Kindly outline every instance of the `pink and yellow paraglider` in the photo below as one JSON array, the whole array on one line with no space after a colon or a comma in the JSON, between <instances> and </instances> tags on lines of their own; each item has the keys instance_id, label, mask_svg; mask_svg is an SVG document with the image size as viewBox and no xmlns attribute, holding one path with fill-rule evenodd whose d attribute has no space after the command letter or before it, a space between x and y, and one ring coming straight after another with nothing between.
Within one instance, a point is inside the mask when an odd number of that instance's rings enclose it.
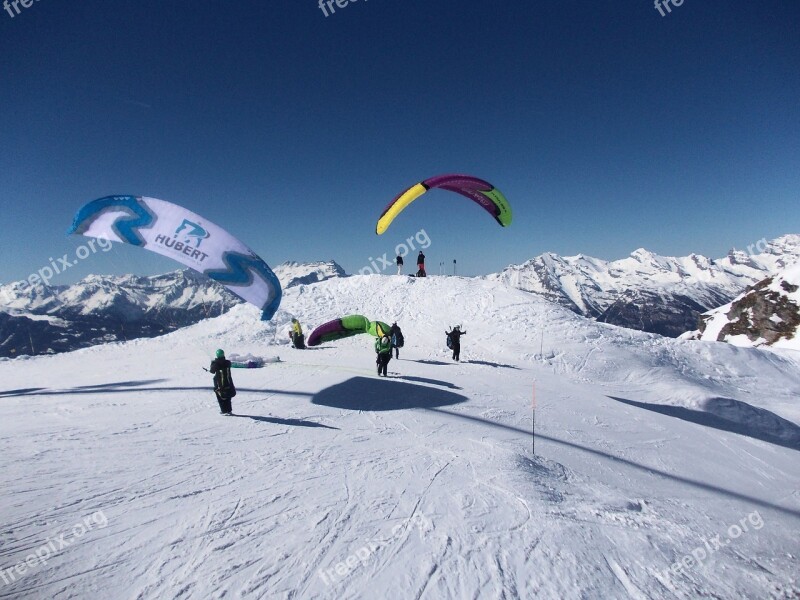
<instances>
[{"instance_id":1,"label":"pink and yellow paraglider","mask_svg":"<svg viewBox=\"0 0 800 600\"><path fill-rule=\"evenodd\" d=\"M455 192L475 202L490 214L501 226L505 227L511 224L512 218L511 209L504 195L491 184L481 179L468 175L449 174L433 177L425 180L410 187L397 196L388 204L379 218L376 227L376 232L379 236L384 233L395 218L412 202L429 190L436 188Z\"/></svg>"}]
</instances>

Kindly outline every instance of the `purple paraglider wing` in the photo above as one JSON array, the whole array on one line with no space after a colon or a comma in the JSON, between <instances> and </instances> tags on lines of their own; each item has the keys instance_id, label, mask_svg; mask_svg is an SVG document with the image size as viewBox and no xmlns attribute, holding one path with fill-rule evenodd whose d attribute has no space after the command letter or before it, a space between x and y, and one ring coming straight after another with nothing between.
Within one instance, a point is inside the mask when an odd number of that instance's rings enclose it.
<instances>
[{"instance_id":1,"label":"purple paraglider wing","mask_svg":"<svg viewBox=\"0 0 800 600\"><path fill-rule=\"evenodd\" d=\"M379 217L376 227L376 234L384 233L393 220L412 202L431 189L441 189L457 193L475 202L485 210L502 226L509 226L512 220L512 214L510 206L502 193L490 183L473 176L456 174L447 174L430 178L414 185L400 193L389 203Z\"/></svg>"}]
</instances>

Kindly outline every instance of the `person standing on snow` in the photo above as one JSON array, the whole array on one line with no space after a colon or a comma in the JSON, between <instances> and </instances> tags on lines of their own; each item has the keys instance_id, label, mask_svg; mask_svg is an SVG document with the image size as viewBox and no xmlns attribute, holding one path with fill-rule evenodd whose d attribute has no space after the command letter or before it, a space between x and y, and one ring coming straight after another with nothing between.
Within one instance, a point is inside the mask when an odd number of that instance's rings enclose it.
<instances>
[{"instance_id":1,"label":"person standing on snow","mask_svg":"<svg viewBox=\"0 0 800 600\"><path fill-rule=\"evenodd\" d=\"M292 343L293 347L297 349L305 349L304 337L301 326L299 322L296 318L292 318L292 330L289 335Z\"/></svg>"},{"instance_id":2,"label":"person standing on snow","mask_svg":"<svg viewBox=\"0 0 800 600\"><path fill-rule=\"evenodd\" d=\"M396 258L397 271L397 275L401 275L402 273L403 266L404 264L403 257L398 254Z\"/></svg>"},{"instance_id":3,"label":"person standing on snow","mask_svg":"<svg viewBox=\"0 0 800 600\"><path fill-rule=\"evenodd\" d=\"M466 335L466 331L462 332L460 329L460 326L456 325L451 332L446 332L447 337L450 341L450 346L453 352L453 359L458 362L460 361L460 338L462 335Z\"/></svg>"},{"instance_id":4,"label":"person standing on snow","mask_svg":"<svg viewBox=\"0 0 800 600\"><path fill-rule=\"evenodd\" d=\"M391 342L392 346L395 350L395 358L399 360L399 348L403 347L404 343L404 337L400 328L394 321L389 331L389 335Z\"/></svg>"},{"instance_id":5,"label":"person standing on snow","mask_svg":"<svg viewBox=\"0 0 800 600\"><path fill-rule=\"evenodd\" d=\"M425 256L421 250L420 251L417 258L417 264L418 268L417 277L426 277L425 264Z\"/></svg>"},{"instance_id":6,"label":"person standing on snow","mask_svg":"<svg viewBox=\"0 0 800 600\"><path fill-rule=\"evenodd\" d=\"M236 391L231 374L231 362L225 358L224 350L218 349L215 354L215 358L212 362L208 371L214 375L214 389L222 415L232 415L232 406L231 399L236 395Z\"/></svg>"},{"instance_id":7,"label":"person standing on snow","mask_svg":"<svg viewBox=\"0 0 800 600\"><path fill-rule=\"evenodd\" d=\"M382 374L386 378L388 365L392 357L391 351L392 349L391 339L386 335L381 337L376 339L375 346L375 350L377 355L376 360L378 375Z\"/></svg>"}]
</instances>

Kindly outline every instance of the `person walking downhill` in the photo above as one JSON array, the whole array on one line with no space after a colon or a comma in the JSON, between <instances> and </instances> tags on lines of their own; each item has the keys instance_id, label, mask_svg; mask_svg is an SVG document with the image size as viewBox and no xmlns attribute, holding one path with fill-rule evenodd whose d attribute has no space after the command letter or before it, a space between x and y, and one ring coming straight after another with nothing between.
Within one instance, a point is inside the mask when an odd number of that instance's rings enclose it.
<instances>
[{"instance_id":1,"label":"person walking downhill","mask_svg":"<svg viewBox=\"0 0 800 600\"><path fill-rule=\"evenodd\" d=\"M451 332L446 332L447 337L449 341L449 345L453 352L452 359L460 363L460 338L462 335L466 335L466 331L462 332L460 329L460 326L456 325Z\"/></svg>"},{"instance_id":2,"label":"person walking downhill","mask_svg":"<svg viewBox=\"0 0 800 600\"><path fill-rule=\"evenodd\" d=\"M231 362L225 358L224 350L218 349L215 354L215 358L212 362L208 371L214 375L213 383L221 414L226 415L232 415L232 406L231 399L236 395L236 391L231 374Z\"/></svg>"},{"instance_id":3,"label":"person walking downhill","mask_svg":"<svg viewBox=\"0 0 800 600\"><path fill-rule=\"evenodd\" d=\"M395 358L399 360L399 348L403 347L404 343L404 337L400 328L395 321L391 327L389 333L390 338L392 346L395 350Z\"/></svg>"}]
</instances>

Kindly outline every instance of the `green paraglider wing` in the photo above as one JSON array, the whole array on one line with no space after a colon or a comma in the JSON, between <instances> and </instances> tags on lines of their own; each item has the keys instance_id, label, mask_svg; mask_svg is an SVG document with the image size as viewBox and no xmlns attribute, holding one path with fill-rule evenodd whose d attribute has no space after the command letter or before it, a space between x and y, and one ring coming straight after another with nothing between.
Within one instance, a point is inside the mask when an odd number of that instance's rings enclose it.
<instances>
[{"instance_id":1,"label":"green paraglider wing","mask_svg":"<svg viewBox=\"0 0 800 600\"><path fill-rule=\"evenodd\" d=\"M383 322L375 321L371 322L368 328L368 333L376 337L388 336L389 334L390 326Z\"/></svg>"},{"instance_id":2,"label":"green paraglider wing","mask_svg":"<svg viewBox=\"0 0 800 600\"><path fill-rule=\"evenodd\" d=\"M307 345L311 347L317 346L323 343L329 342L361 334L368 334L378 337L388 334L390 328L386 323L378 321L371 322L365 317L361 315L351 315L338 318L321 325L315 329L308 338Z\"/></svg>"}]
</instances>

